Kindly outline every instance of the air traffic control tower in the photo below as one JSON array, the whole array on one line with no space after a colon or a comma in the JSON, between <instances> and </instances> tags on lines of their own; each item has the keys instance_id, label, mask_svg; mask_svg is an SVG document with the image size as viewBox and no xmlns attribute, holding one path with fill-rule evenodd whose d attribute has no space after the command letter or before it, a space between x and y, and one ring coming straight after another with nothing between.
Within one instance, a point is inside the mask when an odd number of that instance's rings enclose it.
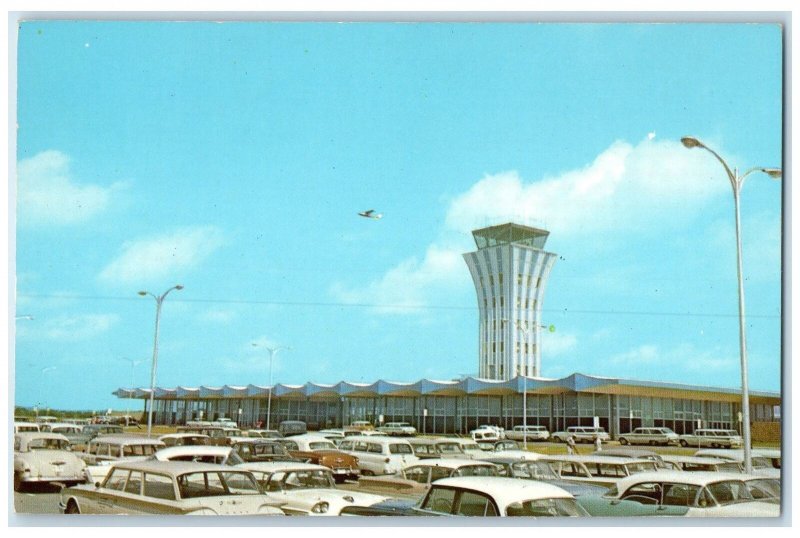
<instances>
[{"instance_id":1,"label":"air traffic control tower","mask_svg":"<svg viewBox=\"0 0 800 538\"><path fill-rule=\"evenodd\" d=\"M557 255L543 250L549 231L511 223L474 230L473 234L478 250L463 254L476 288L479 310L479 368L478 377L486 379L507 380L519 375L538 378L541 374L541 344L540 333L542 300L548 277Z\"/></svg>"}]
</instances>

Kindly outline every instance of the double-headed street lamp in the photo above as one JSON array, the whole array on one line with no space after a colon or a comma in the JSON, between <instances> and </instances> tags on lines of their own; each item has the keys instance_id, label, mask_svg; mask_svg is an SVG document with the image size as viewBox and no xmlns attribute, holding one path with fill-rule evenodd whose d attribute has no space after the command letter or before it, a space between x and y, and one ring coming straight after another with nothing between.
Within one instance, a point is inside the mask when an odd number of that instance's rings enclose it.
<instances>
[{"instance_id":1,"label":"double-headed street lamp","mask_svg":"<svg viewBox=\"0 0 800 538\"><path fill-rule=\"evenodd\" d=\"M139 296L145 296L149 295L155 299L156 303L155 336L154 334L154 346L151 370L151 376L150 391L148 415L147 436L151 436L154 396L156 374L158 353L158 345L159 325L161 308L163 301L172 290L182 290L183 286L179 284L167 290L162 295L157 296L148 291L138 291Z\"/></svg>"},{"instance_id":2,"label":"double-headed street lamp","mask_svg":"<svg viewBox=\"0 0 800 538\"><path fill-rule=\"evenodd\" d=\"M269 372L268 400L266 430L270 430L271 412L271 401L273 378L272 374L273 370L273 360L278 351L282 349L289 350L292 348L284 346L273 347L261 346L257 343L252 343L252 347L263 347L270 353Z\"/></svg>"},{"instance_id":3,"label":"double-headed street lamp","mask_svg":"<svg viewBox=\"0 0 800 538\"><path fill-rule=\"evenodd\" d=\"M758 167L751 168L740 176L736 167L732 170L720 155L696 138L687 136L681 139L682 144L687 148L702 148L711 153L723 166L731 184L733 192L735 209L735 221L737 256L738 293L739 301L739 339L742 386L742 408L744 456L745 472L749 474L752 470L750 417L745 328L745 313L743 279L740 213L740 192L745 179L752 173L757 171L762 172L775 179L780 179L782 175L782 169Z\"/></svg>"}]
</instances>

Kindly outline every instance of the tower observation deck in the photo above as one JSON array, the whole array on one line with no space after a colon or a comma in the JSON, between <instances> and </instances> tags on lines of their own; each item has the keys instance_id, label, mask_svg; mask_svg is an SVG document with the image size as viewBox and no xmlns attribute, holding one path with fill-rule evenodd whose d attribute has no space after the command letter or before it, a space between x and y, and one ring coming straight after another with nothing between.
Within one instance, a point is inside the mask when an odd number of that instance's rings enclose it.
<instances>
[{"instance_id":1,"label":"tower observation deck","mask_svg":"<svg viewBox=\"0 0 800 538\"><path fill-rule=\"evenodd\" d=\"M546 282L557 255L543 250L549 231L511 223L477 229L472 232L478 251L463 254L475 285L479 309L479 378L507 380L518 375L541 377L541 341L540 336L541 308Z\"/></svg>"}]
</instances>

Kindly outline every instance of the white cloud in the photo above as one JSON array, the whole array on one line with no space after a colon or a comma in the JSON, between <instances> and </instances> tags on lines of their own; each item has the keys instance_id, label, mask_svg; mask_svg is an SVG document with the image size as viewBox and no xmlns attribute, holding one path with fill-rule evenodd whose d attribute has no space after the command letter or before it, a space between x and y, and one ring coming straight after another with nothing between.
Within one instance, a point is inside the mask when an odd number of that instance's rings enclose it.
<instances>
[{"instance_id":1,"label":"white cloud","mask_svg":"<svg viewBox=\"0 0 800 538\"><path fill-rule=\"evenodd\" d=\"M120 320L116 314L86 314L88 315L70 316L63 316L47 321L43 329L44 337L50 339L72 341L83 340L94 337L107 331Z\"/></svg>"},{"instance_id":2,"label":"white cloud","mask_svg":"<svg viewBox=\"0 0 800 538\"><path fill-rule=\"evenodd\" d=\"M116 182L108 186L76 183L71 176L69 168L69 157L63 153L53 150L47 150L28 159L20 160L17 166L18 184L18 216L20 224L43 225L68 225L86 221L106 210L112 202L112 196L126 187L125 182Z\"/></svg>"},{"instance_id":3,"label":"white cloud","mask_svg":"<svg viewBox=\"0 0 800 538\"><path fill-rule=\"evenodd\" d=\"M376 305L375 310L381 313L411 313L418 312L426 305L429 292L434 288L449 283L455 282L464 277L464 262L459 250L430 245L421 263L415 258L408 259L391 269L379 280L374 281L360 289L348 289L340 284L335 284L330 291L338 300L351 304L365 304Z\"/></svg>"},{"instance_id":4,"label":"white cloud","mask_svg":"<svg viewBox=\"0 0 800 538\"><path fill-rule=\"evenodd\" d=\"M720 176L723 170L704 153L687 151L679 142L646 140L635 146L625 142L615 142L586 167L566 172L558 176L527 183L514 171L486 176L464 193L454 198L448 211L446 222L448 228L462 231L484 226L488 222L498 223L509 220L536 225L544 222L551 232L564 236L573 234L592 235L618 230L626 231L687 225L691 218L712 197L730 188ZM677 211L681 215L680 219L673 218Z\"/></svg>"},{"instance_id":5,"label":"white cloud","mask_svg":"<svg viewBox=\"0 0 800 538\"><path fill-rule=\"evenodd\" d=\"M330 293L343 302L379 305L377 312L391 314L421 313L434 292L454 288L470 281L461 253L473 248L468 242L468 232L476 228L509 221L539 225L544 222L549 230L562 236L574 235L589 238L615 231L626 233L657 230L677 226L688 226L692 218L712 197L729 189L727 182L715 176L721 172L717 163L700 152L687 150L677 141L644 140L635 146L625 142L615 142L586 167L566 172L558 176L527 183L514 170L484 177L462 194L451 199L441 237L460 237L458 240L439 241L430 245L422 262L414 257L402 261L379 278L356 288L337 283L332 286Z\"/></svg>"},{"instance_id":6,"label":"white cloud","mask_svg":"<svg viewBox=\"0 0 800 538\"><path fill-rule=\"evenodd\" d=\"M707 378L723 372L729 372L739 368L738 355L729 355L718 349L706 350L697 349L694 345L683 343L669 349L663 349L656 345L648 344L639 346L626 352L612 356L609 360L610 364L623 368L634 373L629 377L636 377L636 368L640 366L646 367L648 372L669 373L677 371L685 371L702 373ZM648 376L652 378L653 374L649 373Z\"/></svg>"},{"instance_id":7,"label":"white cloud","mask_svg":"<svg viewBox=\"0 0 800 538\"><path fill-rule=\"evenodd\" d=\"M218 228L211 226L198 226L181 228L169 233L158 236L139 239L127 242L122 246L119 256L106 266L99 275L100 279L109 282L118 282L126 284L135 283L145 284L155 280L162 280L168 277L177 278L186 271L198 265L223 244L223 234Z\"/></svg>"}]
</instances>

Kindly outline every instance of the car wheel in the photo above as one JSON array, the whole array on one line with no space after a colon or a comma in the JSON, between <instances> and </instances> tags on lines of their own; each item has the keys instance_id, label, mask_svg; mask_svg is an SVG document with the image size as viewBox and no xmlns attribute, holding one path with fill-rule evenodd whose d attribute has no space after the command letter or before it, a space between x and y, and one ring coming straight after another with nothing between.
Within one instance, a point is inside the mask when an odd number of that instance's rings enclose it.
<instances>
[{"instance_id":1,"label":"car wheel","mask_svg":"<svg viewBox=\"0 0 800 538\"><path fill-rule=\"evenodd\" d=\"M363 470L361 474L363 475L361 476L374 476L375 474L375 473L369 470Z\"/></svg>"},{"instance_id":2,"label":"car wheel","mask_svg":"<svg viewBox=\"0 0 800 538\"><path fill-rule=\"evenodd\" d=\"M13 478L13 487L14 491L18 491L18 492L22 490L22 482L20 473L15 472Z\"/></svg>"},{"instance_id":3,"label":"car wheel","mask_svg":"<svg viewBox=\"0 0 800 538\"><path fill-rule=\"evenodd\" d=\"M685 440L680 440L680 445L683 447L688 447L688 442Z\"/></svg>"},{"instance_id":4,"label":"car wheel","mask_svg":"<svg viewBox=\"0 0 800 538\"><path fill-rule=\"evenodd\" d=\"M70 499L65 510L65 514L80 514L80 511L77 504L74 500Z\"/></svg>"},{"instance_id":5,"label":"car wheel","mask_svg":"<svg viewBox=\"0 0 800 538\"><path fill-rule=\"evenodd\" d=\"M629 444L628 443L627 439L623 438L619 438L619 443L624 446L625 445Z\"/></svg>"},{"instance_id":6,"label":"car wheel","mask_svg":"<svg viewBox=\"0 0 800 538\"><path fill-rule=\"evenodd\" d=\"M657 441L653 440L652 440L649 442L650 446L656 446L658 444Z\"/></svg>"}]
</instances>

